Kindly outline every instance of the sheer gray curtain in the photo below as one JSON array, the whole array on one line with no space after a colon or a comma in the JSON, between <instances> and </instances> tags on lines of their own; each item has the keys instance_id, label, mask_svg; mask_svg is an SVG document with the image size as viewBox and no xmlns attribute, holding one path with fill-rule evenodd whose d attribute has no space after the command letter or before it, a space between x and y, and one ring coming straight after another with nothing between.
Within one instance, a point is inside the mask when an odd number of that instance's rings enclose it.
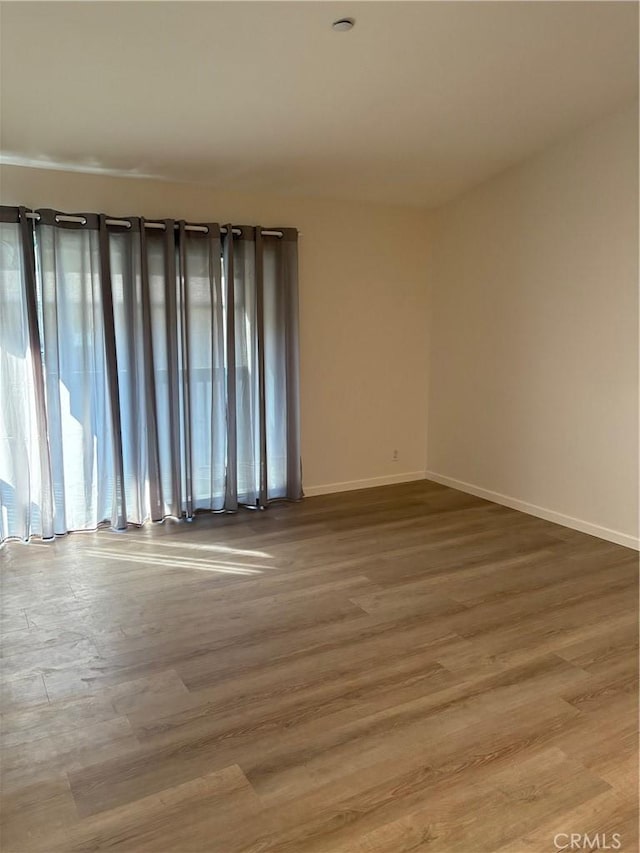
<instances>
[{"instance_id":1,"label":"sheer gray curtain","mask_svg":"<svg viewBox=\"0 0 640 853\"><path fill-rule=\"evenodd\" d=\"M105 522L116 528L171 516L191 518L197 510L235 510L239 505L264 506L271 500L301 498L298 368L297 231L287 228L266 236L260 228L164 221L151 223L136 217L114 220L100 214L66 214L40 209L33 218L26 209L1 207L0 222L0 538L51 537L71 530L92 529Z\"/></svg>"}]
</instances>

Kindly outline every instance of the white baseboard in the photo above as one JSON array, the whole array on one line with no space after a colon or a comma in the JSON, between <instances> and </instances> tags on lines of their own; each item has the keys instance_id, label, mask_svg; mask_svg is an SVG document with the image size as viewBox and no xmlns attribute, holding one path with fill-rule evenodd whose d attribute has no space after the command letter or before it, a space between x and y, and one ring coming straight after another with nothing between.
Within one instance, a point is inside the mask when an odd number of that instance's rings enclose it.
<instances>
[{"instance_id":1,"label":"white baseboard","mask_svg":"<svg viewBox=\"0 0 640 853\"><path fill-rule=\"evenodd\" d=\"M426 471L424 475L427 479L476 496L582 532L636 550L640 550L640 539L631 535L582 520L499 493L431 471Z\"/></svg>"},{"instance_id":2,"label":"white baseboard","mask_svg":"<svg viewBox=\"0 0 640 853\"><path fill-rule=\"evenodd\" d=\"M315 486L304 486L304 493L306 497L309 497L334 493L368 488L386 485L396 484L424 479L425 475L424 471L416 471L359 480L348 481Z\"/></svg>"}]
</instances>

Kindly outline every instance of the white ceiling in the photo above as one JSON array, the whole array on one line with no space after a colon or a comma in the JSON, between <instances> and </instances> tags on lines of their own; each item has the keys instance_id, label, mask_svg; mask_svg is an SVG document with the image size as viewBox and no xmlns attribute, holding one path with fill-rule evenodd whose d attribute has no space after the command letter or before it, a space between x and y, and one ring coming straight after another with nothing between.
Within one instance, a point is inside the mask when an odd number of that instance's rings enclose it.
<instances>
[{"instance_id":1,"label":"white ceiling","mask_svg":"<svg viewBox=\"0 0 640 853\"><path fill-rule=\"evenodd\" d=\"M617 109L638 96L638 4L626 2L345 2L213 2L3 3L1 10L2 151L5 162L72 166L79 169L153 175L230 189L425 205L440 204L566 133ZM330 22L347 14L356 17L356 27L349 33L333 33Z\"/></svg>"}]
</instances>

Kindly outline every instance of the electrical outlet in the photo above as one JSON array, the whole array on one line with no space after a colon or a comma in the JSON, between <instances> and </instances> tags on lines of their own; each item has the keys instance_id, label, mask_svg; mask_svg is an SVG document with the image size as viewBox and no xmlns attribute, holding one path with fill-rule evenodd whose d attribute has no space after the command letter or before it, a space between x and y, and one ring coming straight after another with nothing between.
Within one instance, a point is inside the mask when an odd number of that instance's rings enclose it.
<instances>
[{"instance_id":1,"label":"electrical outlet","mask_svg":"<svg viewBox=\"0 0 640 853\"><path fill-rule=\"evenodd\" d=\"M399 460L399 453L397 449L394 449L392 455L392 461L394 462L398 462Z\"/></svg>"}]
</instances>

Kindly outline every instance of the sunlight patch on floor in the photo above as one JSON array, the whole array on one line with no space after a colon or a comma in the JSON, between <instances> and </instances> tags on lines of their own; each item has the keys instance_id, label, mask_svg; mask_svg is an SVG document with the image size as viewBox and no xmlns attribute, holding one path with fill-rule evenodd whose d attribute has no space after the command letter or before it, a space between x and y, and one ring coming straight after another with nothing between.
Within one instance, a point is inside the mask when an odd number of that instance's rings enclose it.
<instances>
[{"instance_id":1,"label":"sunlight patch on floor","mask_svg":"<svg viewBox=\"0 0 640 853\"><path fill-rule=\"evenodd\" d=\"M261 574L263 569L272 567L218 562L204 559L190 558L175 559L165 554L149 553L133 555L107 549L87 549L84 554L101 559L143 564L166 568L183 568L214 572L224 574L250 575Z\"/></svg>"},{"instance_id":2,"label":"sunlight patch on floor","mask_svg":"<svg viewBox=\"0 0 640 853\"><path fill-rule=\"evenodd\" d=\"M191 550L210 551L225 555L254 557L264 559L273 559L273 557L265 552L256 550L244 549L232 547L215 545L207 545L183 542L174 542L166 543L161 541L153 542L154 546L159 545L169 548L181 548Z\"/></svg>"}]
</instances>

